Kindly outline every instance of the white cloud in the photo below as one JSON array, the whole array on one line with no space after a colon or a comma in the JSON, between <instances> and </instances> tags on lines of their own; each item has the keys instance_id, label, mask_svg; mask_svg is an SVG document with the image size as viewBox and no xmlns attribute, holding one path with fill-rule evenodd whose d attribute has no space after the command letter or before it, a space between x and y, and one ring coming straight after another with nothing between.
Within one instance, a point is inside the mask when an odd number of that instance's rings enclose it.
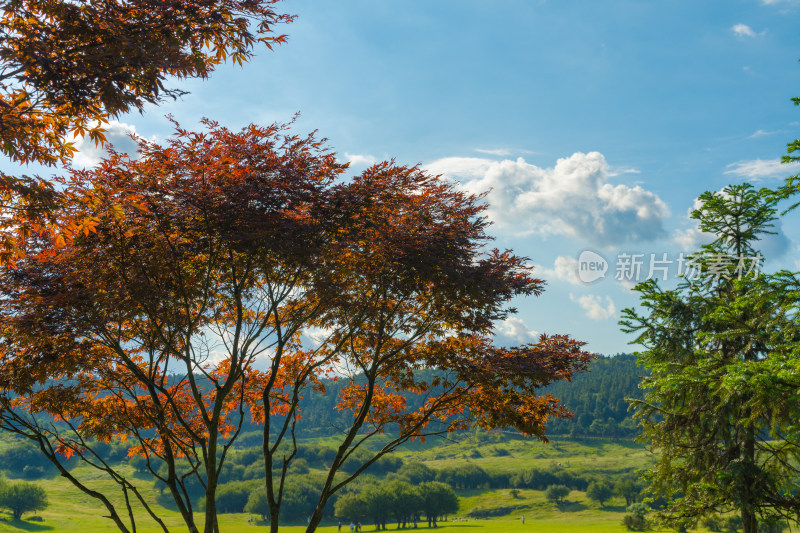
<instances>
[{"instance_id":1,"label":"white cloud","mask_svg":"<svg viewBox=\"0 0 800 533\"><path fill-rule=\"evenodd\" d=\"M784 133L786 132L782 130L768 131L762 129L758 129L758 130L749 136L748 137L749 139L753 139L765 136L773 135L779 133Z\"/></svg>"},{"instance_id":2,"label":"white cloud","mask_svg":"<svg viewBox=\"0 0 800 533\"><path fill-rule=\"evenodd\" d=\"M570 293L570 298L573 302L577 302L586 312L586 316L593 320L599 321L611 318L616 314L616 309L613 301L609 296L605 296L605 308L603 305L603 297L596 295L585 295L577 297Z\"/></svg>"},{"instance_id":3,"label":"white cloud","mask_svg":"<svg viewBox=\"0 0 800 533\"><path fill-rule=\"evenodd\" d=\"M758 180L774 178L784 178L800 171L800 164L796 163L783 164L780 159L763 160L759 159L753 160L745 160L730 164L726 168L725 174L730 174L754 180Z\"/></svg>"},{"instance_id":4,"label":"white cloud","mask_svg":"<svg viewBox=\"0 0 800 533\"><path fill-rule=\"evenodd\" d=\"M574 285L583 285L578 275L578 260L570 256L558 256L555 260L553 268L550 269L539 266L534 270L534 275L543 277L545 280L554 279L564 280Z\"/></svg>"},{"instance_id":5,"label":"white cloud","mask_svg":"<svg viewBox=\"0 0 800 533\"><path fill-rule=\"evenodd\" d=\"M480 179L494 166L499 163L492 160L483 158L463 157L451 157L439 159L425 166L427 170L434 174L441 174L450 177L457 177L466 180Z\"/></svg>"},{"instance_id":6,"label":"white cloud","mask_svg":"<svg viewBox=\"0 0 800 533\"><path fill-rule=\"evenodd\" d=\"M711 243L714 239L714 235L700 231L697 227L683 230L678 230L673 234L673 239L683 251L690 252L697 251L702 245Z\"/></svg>"},{"instance_id":7,"label":"white cloud","mask_svg":"<svg viewBox=\"0 0 800 533\"><path fill-rule=\"evenodd\" d=\"M370 166L378 162L378 159L371 155L361 154L350 154L345 151L345 160L353 166Z\"/></svg>"},{"instance_id":8,"label":"white cloud","mask_svg":"<svg viewBox=\"0 0 800 533\"><path fill-rule=\"evenodd\" d=\"M529 164L523 159L496 161L480 158L445 158L430 163L427 167L431 172L458 179L466 191L476 193L488 192L488 215L500 228L509 228L519 233L538 233L544 235L566 235L576 237L594 245L604 246L653 239L664 234L662 221L670 215L667 206L657 195L638 186L614 185L607 183L612 174L603 155L597 152L587 153L576 153L567 158L559 159L553 168L546 169Z\"/></svg>"},{"instance_id":9,"label":"white cloud","mask_svg":"<svg viewBox=\"0 0 800 533\"><path fill-rule=\"evenodd\" d=\"M303 331L303 335L309 340L311 341L311 346L314 348L321 346L330 336L335 330L332 328L328 328L310 327Z\"/></svg>"},{"instance_id":10,"label":"white cloud","mask_svg":"<svg viewBox=\"0 0 800 533\"><path fill-rule=\"evenodd\" d=\"M730 28L737 37L748 37L753 38L758 35L746 24L738 23Z\"/></svg>"},{"instance_id":11,"label":"white cloud","mask_svg":"<svg viewBox=\"0 0 800 533\"><path fill-rule=\"evenodd\" d=\"M540 334L534 330L530 330L523 320L515 316L510 316L498 325L497 331L501 335L519 343L524 343L534 341Z\"/></svg>"},{"instance_id":12,"label":"white cloud","mask_svg":"<svg viewBox=\"0 0 800 533\"><path fill-rule=\"evenodd\" d=\"M138 137L135 126L117 121L111 121L108 125L104 126L107 143L111 145L117 152L126 153L134 158L138 148L136 141L131 138L131 136ZM108 153L102 145L97 145L87 137L78 137L73 140L78 151L73 159L73 165L81 167L91 167L97 165Z\"/></svg>"},{"instance_id":13,"label":"white cloud","mask_svg":"<svg viewBox=\"0 0 800 533\"><path fill-rule=\"evenodd\" d=\"M483 153L489 155L493 155L497 156L506 157L512 155L512 151L508 149L475 149L476 152Z\"/></svg>"},{"instance_id":14,"label":"white cloud","mask_svg":"<svg viewBox=\"0 0 800 533\"><path fill-rule=\"evenodd\" d=\"M610 168L608 174L611 177L613 177L625 174L640 174L641 172L637 169L630 167L621 167L617 168Z\"/></svg>"}]
</instances>

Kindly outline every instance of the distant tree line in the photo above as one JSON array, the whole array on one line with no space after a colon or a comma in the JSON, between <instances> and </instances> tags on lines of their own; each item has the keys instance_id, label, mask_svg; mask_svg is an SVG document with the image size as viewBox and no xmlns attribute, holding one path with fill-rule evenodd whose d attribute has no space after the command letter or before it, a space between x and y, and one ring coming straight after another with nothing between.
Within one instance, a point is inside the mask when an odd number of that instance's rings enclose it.
<instances>
[{"instance_id":1,"label":"distant tree line","mask_svg":"<svg viewBox=\"0 0 800 533\"><path fill-rule=\"evenodd\" d=\"M582 437L631 438L637 435L638 429L628 412L627 398L642 399L639 383L646 371L637 365L635 356L628 354L618 354L613 356L603 356L594 361L587 372L576 374L571 383L557 382L541 389L541 393L548 393L562 400L562 404L575 413L572 419L550 418L547 424L548 434ZM300 403L301 418L297 423L297 434L308 437L333 435L338 427L346 427L353 413L336 409L343 383L324 380L325 392L309 391ZM422 397L411 393L404 393L409 408L418 409L422 404ZM243 428L245 432L254 428Z\"/></svg>"}]
</instances>

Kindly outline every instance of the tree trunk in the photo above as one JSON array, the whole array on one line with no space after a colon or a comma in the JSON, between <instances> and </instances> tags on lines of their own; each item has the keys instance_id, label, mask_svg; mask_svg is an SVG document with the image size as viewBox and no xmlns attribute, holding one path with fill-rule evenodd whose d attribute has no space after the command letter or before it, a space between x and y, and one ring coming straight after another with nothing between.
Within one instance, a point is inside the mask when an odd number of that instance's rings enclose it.
<instances>
[{"instance_id":1,"label":"tree trunk","mask_svg":"<svg viewBox=\"0 0 800 533\"><path fill-rule=\"evenodd\" d=\"M219 528L217 518L217 514L215 496L217 485L217 477L215 472L213 479L208 479L206 489L205 525L204 530L205 533L219 533Z\"/></svg>"},{"instance_id":2,"label":"tree trunk","mask_svg":"<svg viewBox=\"0 0 800 533\"><path fill-rule=\"evenodd\" d=\"M320 505L318 504L310 518L309 522L307 526L306 533L313 533L316 529L321 521L324 507L327 502L327 500Z\"/></svg>"},{"instance_id":3,"label":"tree trunk","mask_svg":"<svg viewBox=\"0 0 800 533\"><path fill-rule=\"evenodd\" d=\"M277 504L269 503L270 515L270 533L278 533L278 527L279 507Z\"/></svg>"}]
</instances>

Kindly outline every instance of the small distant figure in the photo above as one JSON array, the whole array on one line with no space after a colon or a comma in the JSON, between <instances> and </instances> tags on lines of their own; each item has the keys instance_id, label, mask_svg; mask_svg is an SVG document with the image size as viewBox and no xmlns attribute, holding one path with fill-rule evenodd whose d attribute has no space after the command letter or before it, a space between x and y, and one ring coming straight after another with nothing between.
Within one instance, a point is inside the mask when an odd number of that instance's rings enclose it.
<instances>
[{"instance_id":1,"label":"small distant figure","mask_svg":"<svg viewBox=\"0 0 800 533\"><path fill-rule=\"evenodd\" d=\"M342 523L340 520L338 523L338 527L337 532L341 532L342 524Z\"/></svg>"},{"instance_id":2,"label":"small distant figure","mask_svg":"<svg viewBox=\"0 0 800 533\"><path fill-rule=\"evenodd\" d=\"M356 524L356 531L359 532L361 531L361 526L360 521L357 521Z\"/></svg>"},{"instance_id":3,"label":"small distant figure","mask_svg":"<svg viewBox=\"0 0 800 533\"><path fill-rule=\"evenodd\" d=\"M355 526L354 522L351 521L350 526L350 530L351 532L355 531Z\"/></svg>"},{"instance_id":4,"label":"small distant figure","mask_svg":"<svg viewBox=\"0 0 800 533\"><path fill-rule=\"evenodd\" d=\"M524 514L521 518L521 521L523 525L525 522L525 517Z\"/></svg>"}]
</instances>

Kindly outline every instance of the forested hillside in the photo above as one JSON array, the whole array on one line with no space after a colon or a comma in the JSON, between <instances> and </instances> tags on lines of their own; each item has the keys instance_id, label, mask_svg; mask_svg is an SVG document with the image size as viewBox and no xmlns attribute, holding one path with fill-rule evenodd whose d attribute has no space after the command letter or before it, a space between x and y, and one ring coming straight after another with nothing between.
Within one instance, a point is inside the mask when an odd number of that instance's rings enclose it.
<instances>
[{"instance_id":1,"label":"forested hillside","mask_svg":"<svg viewBox=\"0 0 800 533\"><path fill-rule=\"evenodd\" d=\"M628 412L627 398L641 398L641 392L638 386L643 370L636 365L636 357L630 354L620 354L613 356L602 356L593 363L588 372L576 375L572 382L558 382L541 390L563 400L564 405L574 412L574 419L550 419L547 432L552 435L618 437L633 437L636 433L636 427ZM299 434L306 436L322 436L335 433L335 428L345 426L351 413L336 410L340 388L337 382L325 381L325 392L310 392L301 403L302 418L298 425ZM406 397L410 406L419 403L419 399L410 394Z\"/></svg>"},{"instance_id":2,"label":"forested hillside","mask_svg":"<svg viewBox=\"0 0 800 533\"><path fill-rule=\"evenodd\" d=\"M637 433L636 426L628 412L627 398L642 398L642 392L638 386L644 370L636 365L636 357L630 354L618 354L614 356L601 357L591 365L589 372L576 375L572 383L562 382L554 384L543 390L562 400L575 415L573 419L559 420L550 420L548 427L549 433L553 435L588 436L623 437L632 437Z\"/></svg>"}]
</instances>

